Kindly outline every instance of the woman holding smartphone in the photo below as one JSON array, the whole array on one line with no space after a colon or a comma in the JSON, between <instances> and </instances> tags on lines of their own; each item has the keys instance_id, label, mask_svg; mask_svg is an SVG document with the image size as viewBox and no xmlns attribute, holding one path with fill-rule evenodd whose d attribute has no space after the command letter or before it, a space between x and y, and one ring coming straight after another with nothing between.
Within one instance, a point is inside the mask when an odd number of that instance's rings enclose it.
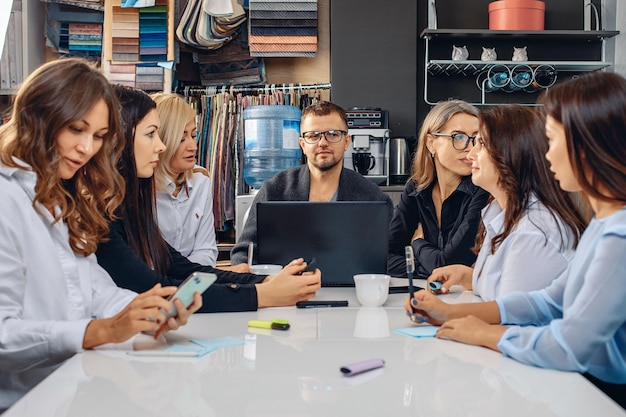
<instances>
[{"instance_id":1,"label":"woman holding smartphone","mask_svg":"<svg viewBox=\"0 0 626 417\"><path fill-rule=\"evenodd\" d=\"M165 285L178 285L194 271L215 273L219 279L203 294L203 306L200 312L235 311L252 311L262 307L291 305L312 298L320 287L321 274L319 270L299 275L307 268L302 259L294 260L275 276L260 276L255 274L226 271L192 262L170 246L160 233L155 217L155 182L154 173L165 147L159 136L160 121L155 102L143 91L127 87L115 86L115 90L121 104L121 114L125 130L126 146L117 167L126 182L126 191L124 200L115 214L115 219L111 224L108 241L99 245L96 253L98 262L111 276L119 286L137 291L151 287L158 283Z\"/></svg>"},{"instance_id":2,"label":"woman holding smartphone","mask_svg":"<svg viewBox=\"0 0 626 417\"><path fill-rule=\"evenodd\" d=\"M176 287L149 286L142 295L118 288L104 270L99 267L93 254L97 245L109 231L106 215L111 216L123 199L123 180L114 168L122 150L117 97L102 73L82 59L65 59L48 63L35 70L24 82L16 95L9 121L0 128L0 288L0 414L75 353L105 344L122 342L141 332L155 332L155 336L186 323L189 315L201 306L202 300L197 294L188 310L177 302L178 317L166 320L164 313L170 311L170 303L163 298L175 293Z\"/></svg>"}]
</instances>

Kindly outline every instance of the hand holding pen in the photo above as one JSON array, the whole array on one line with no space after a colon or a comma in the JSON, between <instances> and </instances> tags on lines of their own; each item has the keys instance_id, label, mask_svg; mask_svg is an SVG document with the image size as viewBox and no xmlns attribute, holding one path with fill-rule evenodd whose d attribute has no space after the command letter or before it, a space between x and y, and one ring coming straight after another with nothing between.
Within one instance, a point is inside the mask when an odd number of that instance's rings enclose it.
<instances>
[{"instance_id":1,"label":"hand holding pen","mask_svg":"<svg viewBox=\"0 0 626 417\"><path fill-rule=\"evenodd\" d=\"M453 317L452 314L453 304L449 304L441 300L434 294L429 291L421 290L415 293L411 297L407 297L404 305L406 313L413 322L418 323L427 323L433 325L439 325Z\"/></svg>"},{"instance_id":2,"label":"hand holding pen","mask_svg":"<svg viewBox=\"0 0 626 417\"><path fill-rule=\"evenodd\" d=\"M412 321L417 322L415 314L415 309L416 308L412 307L417 305L414 295L413 275L415 270L414 255L413 251L411 246L405 246L405 253L406 269L408 280L409 306L407 313Z\"/></svg>"}]
</instances>

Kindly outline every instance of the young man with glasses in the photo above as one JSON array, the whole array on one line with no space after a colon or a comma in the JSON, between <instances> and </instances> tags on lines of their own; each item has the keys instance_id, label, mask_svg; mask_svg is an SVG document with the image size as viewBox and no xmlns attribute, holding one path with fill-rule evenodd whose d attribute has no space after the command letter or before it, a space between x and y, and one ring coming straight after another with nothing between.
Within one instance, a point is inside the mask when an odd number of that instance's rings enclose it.
<instances>
[{"instance_id":1,"label":"young man with glasses","mask_svg":"<svg viewBox=\"0 0 626 417\"><path fill-rule=\"evenodd\" d=\"M352 139L348 133L347 117L344 109L330 102L320 102L303 109L300 126L301 135L299 142L306 159L306 164L279 173L271 179L264 182L253 202L243 231L239 240L231 251L231 264L235 265L247 262L248 244L257 242L257 224L256 203L260 201L309 201L313 202L342 201L384 201L388 203L390 220L393 213L393 205L390 198L380 190L378 186L358 173L343 167L343 156Z\"/></svg>"}]
</instances>

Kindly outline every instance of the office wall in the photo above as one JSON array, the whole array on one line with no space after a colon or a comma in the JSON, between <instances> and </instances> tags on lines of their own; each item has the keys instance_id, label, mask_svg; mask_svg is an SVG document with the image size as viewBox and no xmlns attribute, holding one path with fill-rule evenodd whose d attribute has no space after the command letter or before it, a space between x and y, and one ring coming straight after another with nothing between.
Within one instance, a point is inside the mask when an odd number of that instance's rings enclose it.
<instances>
[{"instance_id":1,"label":"office wall","mask_svg":"<svg viewBox=\"0 0 626 417\"><path fill-rule=\"evenodd\" d=\"M389 111L389 125L392 136L416 136L417 79L416 75L417 21L417 4L425 1L389 0L380 2L357 0L333 0L330 5L331 41L331 76L333 101L345 107L378 107Z\"/></svg>"}]
</instances>

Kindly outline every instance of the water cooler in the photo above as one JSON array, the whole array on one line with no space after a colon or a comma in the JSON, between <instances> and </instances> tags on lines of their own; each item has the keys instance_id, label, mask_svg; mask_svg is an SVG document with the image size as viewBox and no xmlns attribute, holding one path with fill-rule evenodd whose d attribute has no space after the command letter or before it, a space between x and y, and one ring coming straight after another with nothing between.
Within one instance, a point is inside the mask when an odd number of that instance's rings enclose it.
<instances>
[{"instance_id":1,"label":"water cooler","mask_svg":"<svg viewBox=\"0 0 626 417\"><path fill-rule=\"evenodd\" d=\"M272 178L276 173L300 165L302 153L299 144L301 111L298 107L282 105L260 105L247 107L243 112L244 126L243 178L250 189L250 194L237 196L235 206L235 223L236 239L238 241L245 222L246 214L256 193L266 179Z\"/></svg>"}]
</instances>

